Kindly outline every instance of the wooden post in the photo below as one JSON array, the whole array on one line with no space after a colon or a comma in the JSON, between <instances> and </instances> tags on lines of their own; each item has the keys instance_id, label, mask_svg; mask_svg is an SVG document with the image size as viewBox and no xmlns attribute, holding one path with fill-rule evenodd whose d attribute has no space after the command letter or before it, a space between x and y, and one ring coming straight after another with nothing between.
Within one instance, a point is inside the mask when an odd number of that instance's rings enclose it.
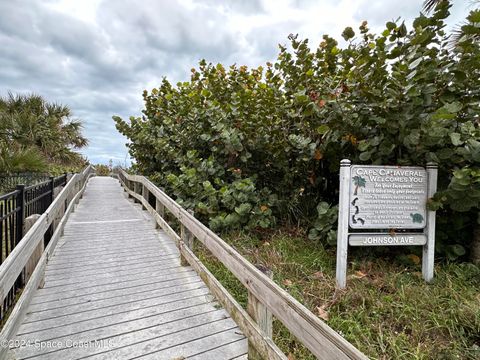
<instances>
[{"instance_id":1,"label":"wooden post","mask_svg":"<svg viewBox=\"0 0 480 360\"><path fill-rule=\"evenodd\" d=\"M428 210L427 208L427 215L425 232L427 236L427 243L423 246L422 263L422 273L423 277L426 282L432 282L434 275L434 266L435 244L435 239L436 211ZM427 199L433 197L436 192L437 188L438 167L436 163L428 163L426 167L427 169Z\"/></svg>"},{"instance_id":2,"label":"wooden post","mask_svg":"<svg viewBox=\"0 0 480 360\"><path fill-rule=\"evenodd\" d=\"M142 194L141 192L142 197L147 201L148 204L148 190L145 185L141 184L140 183ZM143 210L147 210L145 206L144 207L142 202L142 208Z\"/></svg>"},{"instance_id":3,"label":"wooden post","mask_svg":"<svg viewBox=\"0 0 480 360\"><path fill-rule=\"evenodd\" d=\"M181 238L186 247L187 247L192 250L193 250L193 245L194 237L192 233L181 223ZM189 263L181 253L180 257L180 261L182 266L189 266ZM192 215L194 214L194 213L191 209L187 211Z\"/></svg>"},{"instance_id":4,"label":"wooden post","mask_svg":"<svg viewBox=\"0 0 480 360\"><path fill-rule=\"evenodd\" d=\"M44 242L40 241L30 257L23 271L24 284L26 284L31 276L39 260L43 253L44 249ZM33 226L40 216L39 214L34 214L24 219L23 232L24 236L32 226Z\"/></svg>"},{"instance_id":5,"label":"wooden post","mask_svg":"<svg viewBox=\"0 0 480 360\"><path fill-rule=\"evenodd\" d=\"M139 194L139 188L138 190L139 185L135 180L133 183L133 191L135 194ZM132 198L134 199L134 203L138 203L140 202L136 197Z\"/></svg>"},{"instance_id":6,"label":"wooden post","mask_svg":"<svg viewBox=\"0 0 480 360\"><path fill-rule=\"evenodd\" d=\"M248 295L247 312L254 320L262 331L267 337L272 338L272 325L273 321L272 314L264 304L262 304L249 290ZM258 353L253 344L250 341L248 344L248 360L266 360ZM265 267L261 266L256 267L263 272L267 276L271 279L273 278L273 272L269 269Z\"/></svg>"},{"instance_id":7,"label":"wooden post","mask_svg":"<svg viewBox=\"0 0 480 360\"><path fill-rule=\"evenodd\" d=\"M72 176L74 176L76 177L75 180L75 184L73 190L73 191L75 194L79 192L81 188L81 181L80 177L81 175L76 174ZM83 196L83 194L81 194L75 201L76 204L78 204L80 200Z\"/></svg>"},{"instance_id":8,"label":"wooden post","mask_svg":"<svg viewBox=\"0 0 480 360\"><path fill-rule=\"evenodd\" d=\"M163 218L165 217L165 208L163 204L157 199L156 198L156 203L155 210L160 217ZM160 228L160 226L157 222L156 224L156 228Z\"/></svg>"},{"instance_id":9,"label":"wooden post","mask_svg":"<svg viewBox=\"0 0 480 360\"><path fill-rule=\"evenodd\" d=\"M351 170L350 169L351 162L347 159L343 159L340 164L340 179L339 202L338 229L337 230L337 250L336 273L336 279L337 287L341 289L346 287L347 266L348 246L348 228L349 218L348 220L349 212L349 195Z\"/></svg>"}]
</instances>

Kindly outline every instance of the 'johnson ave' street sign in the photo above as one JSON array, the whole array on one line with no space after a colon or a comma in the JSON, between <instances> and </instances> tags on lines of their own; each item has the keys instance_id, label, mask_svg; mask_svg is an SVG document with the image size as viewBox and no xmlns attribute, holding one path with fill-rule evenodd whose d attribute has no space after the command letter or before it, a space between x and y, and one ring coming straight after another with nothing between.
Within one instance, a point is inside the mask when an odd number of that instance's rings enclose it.
<instances>
[{"instance_id":1,"label":"'johnson ave' street sign","mask_svg":"<svg viewBox=\"0 0 480 360\"><path fill-rule=\"evenodd\" d=\"M426 236L423 234L413 233L415 234L402 233L393 235L387 234L369 234L364 233L360 234L349 234L349 246L372 246L395 245L399 246L416 245L424 245L426 242Z\"/></svg>"}]
</instances>

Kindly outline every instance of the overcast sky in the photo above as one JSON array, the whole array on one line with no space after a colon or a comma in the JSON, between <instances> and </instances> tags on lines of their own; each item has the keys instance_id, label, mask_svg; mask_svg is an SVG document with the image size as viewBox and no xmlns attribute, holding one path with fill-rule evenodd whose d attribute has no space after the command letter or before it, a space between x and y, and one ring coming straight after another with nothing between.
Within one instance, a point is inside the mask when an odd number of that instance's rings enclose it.
<instances>
[{"instance_id":1,"label":"overcast sky","mask_svg":"<svg viewBox=\"0 0 480 360\"><path fill-rule=\"evenodd\" d=\"M16 93L38 93L49 100L68 105L73 111L74 115L84 121L86 135L91 143L83 152L94 163L108 163L110 158L117 164L124 164L127 152L125 139L116 130L111 116L115 114L124 118L140 115L143 107L141 91L158 86L165 75L173 83L189 79L190 70L203 58L211 62L256 66L275 59L279 43L285 44L289 33L298 33L301 38L309 38L311 46L317 46L323 34L328 34L338 39L345 26L357 28L363 20L367 20L371 28L381 31L385 22L402 16L409 24L421 9L422 0L271 0L222 1L209 0L0 0L0 97L10 91ZM450 21L452 25L461 21L467 13L466 0L457 0Z\"/></svg>"}]
</instances>

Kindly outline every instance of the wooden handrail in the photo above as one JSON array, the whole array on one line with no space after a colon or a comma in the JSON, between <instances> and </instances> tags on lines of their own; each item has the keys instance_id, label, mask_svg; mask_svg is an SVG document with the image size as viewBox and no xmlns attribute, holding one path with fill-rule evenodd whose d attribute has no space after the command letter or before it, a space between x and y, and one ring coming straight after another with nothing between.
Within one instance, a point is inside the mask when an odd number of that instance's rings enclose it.
<instances>
[{"instance_id":1,"label":"wooden handrail","mask_svg":"<svg viewBox=\"0 0 480 360\"><path fill-rule=\"evenodd\" d=\"M55 220L61 217L60 221L54 230L54 232L33 273L28 281L24 290L8 319L0 334L0 343L10 339L15 336L16 330L20 324L21 320L25 313L35 290L40 286L44 276L44 270L48 259L52 254L63 230L68 214L73 211L74 206L81 196L86 186L87 181L93 172L93 168L89 164L81 173L73 175L70 180L43 214L38 219L25 235L0 267L0 294L2 301L23 270L28 261L49 228ZM8 348L0 345L0 359L5 358L5 354ZM59 213L64 210L64 213ZM63 207L67 204L66 208Z\"/></svg>"},{"instance_id":2,"label":"wooden handrail","mask_svg":"<svg viewBox=\"0 0 480 360\"><path fill-rule=\"evenodd\" d=\"M161 227L165 221L149 204L149 198L145 199L143 195L131 190L127 184L131 182L140 184L146 189L189 231L239 280L248 291L252 294L279 320L288 328L290 332L316 356L321 359L367 359L367 357L294 298L258 269L212 231L204 225L146 178L142 176L128 174L120 168L119 177L122 184L130 195L141 201L143 206L153 214ZM229 295L213 276L201 264L190 249L185 245L180 237L176 234L175 239L179 244L179 248L182 255L202 277L223 305L227 304L234 307L226 308L242 330L263 357L267 359L285 359L270 339L254 324L252 330L252 318L247 314L238 315L238 303L224 302L221 297ZM216 280L213 291L209 283ZM173 231L169 227L168 232Z\"/></svg>"}]
</instances>

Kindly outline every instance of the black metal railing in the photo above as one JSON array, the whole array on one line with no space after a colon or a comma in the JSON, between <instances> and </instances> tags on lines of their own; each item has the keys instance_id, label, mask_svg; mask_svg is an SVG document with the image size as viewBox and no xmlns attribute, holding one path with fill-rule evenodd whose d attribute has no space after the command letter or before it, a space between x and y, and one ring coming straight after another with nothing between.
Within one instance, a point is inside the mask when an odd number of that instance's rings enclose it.
<instances>
[{"instance_id":1,"label":"black metal railing","mask_svg":"<svg viewBox=\"0 0 480 360\"><path fill-rule=\"evenodd\" d=\"M22 236L23 218L22 214L23 210L23 206L20 189L0 196L0 226L1 248L0 264L4 261L12 251L18 243ZM21 285L21 279L17 279L14 286L3 301L3 305L0 313L0 317L3 318L5 310L9 308L14 303L16 294Z\"/></svg>"},{"instance_id":2,"label":"black metal railing","mask_svg":"<svg viewBox=\"0 0 480 360\"><path fill-rule=\"evenodd\" d=\"M49 175L44 173L31 173L24 172L20 173L16 173L8 174L0 173L0 193L10 192L14 190L18 184L22 184L26 186L30 186L36 184L49 180Z\"/></svg>"},{"instance_id":3,"label":"black metal railing","mask_svg":"<svg viewBox=\"0 0 480 360\"><path fill-rule=\"evenodd\" d=\"M0 233L1 245L0 263L1 265L21 240L24 234L24 223L26 218L34 214L41 214L46 211L53 201L54 197L55 188L66 185L67 179L67 174L56 178L52 177L47 181L38 184L27 186L18 184L16 190L0 196ZM0 310L0 321L5 316L5 312L9 309L14 302L18 291L23 285L23 280L20 276L4 301L3 305ZM45 235L44 242L46 247L52 235L52 231L50 229Z\"/></svg>"}]
</instances>

